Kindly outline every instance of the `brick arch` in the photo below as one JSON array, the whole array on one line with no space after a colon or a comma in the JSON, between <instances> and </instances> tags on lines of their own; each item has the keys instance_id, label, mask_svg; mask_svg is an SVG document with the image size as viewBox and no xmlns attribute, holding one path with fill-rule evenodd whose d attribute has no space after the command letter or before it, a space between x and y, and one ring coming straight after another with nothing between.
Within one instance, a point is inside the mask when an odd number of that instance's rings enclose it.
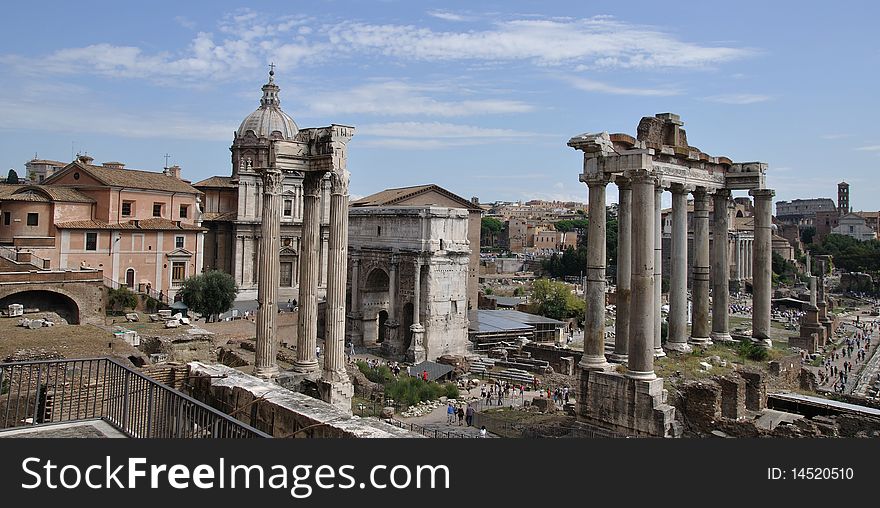
<instances>
[{"instance_id":1,"label":"brick arch","mask_svg":"<svg viewBox=\"0 0 880 508\"><path fill-rule=\"evenodd\" d=\"M0 308L5 308L14 303L21 303L27 308L37 308L44 312L55 312L70 324L81 324L81 309L74 296L66 293L66 291L57 289L31 288L1 288L0 293Z\"/></svg>"}]
</instances>

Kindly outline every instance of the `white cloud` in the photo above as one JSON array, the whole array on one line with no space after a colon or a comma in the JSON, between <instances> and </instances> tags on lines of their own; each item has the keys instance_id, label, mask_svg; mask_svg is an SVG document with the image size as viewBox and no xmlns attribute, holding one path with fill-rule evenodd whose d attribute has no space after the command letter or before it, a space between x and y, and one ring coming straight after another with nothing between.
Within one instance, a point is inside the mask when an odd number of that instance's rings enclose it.
<instances>
[{"instance_id":1,"label":"white cloud","mask_svg":"<svg viewBox=\"0 0 880 508\"><path fill-rule=\"evenodd\" d=\"M459 14L458 14L447 11L437 10L427 11L428 15L433 17L447 21L454 21L456 22L469 21L473 18Z\"/></svg>"},{"instance_id":2,"label":"white cloud","mask_svg":"<svg viewBox=\"0 0 880 508\"><path fill-rule=\"evenodd\" d=\"M349 90L324 92L302 98L309 105L310 113L317 116L347 114L369 114L387 116L412 115L423 115L448 117L489 114L521 113L533 110L532 106L521 101L498 99L442 100L426 95L425 92L440 92L438 87L414 86L400 81L386 81L366 84Z\"/></svg>"},{"instance_id":3,"label":"white cloud","mask_svg":"<svg viewBox=\"0 0 880 508\"><path fill-rule=\"evenodd\" d=\"M503 142L527 137L531 138L548 135L497 128L486 128L477 126L437 122L388 122L390 123L366 124L358 127L356 140L362 146L379 147L393 149L439 149L458 146L472 146Z\"/></svg>"},{"instance_id":4,"label":"white cloud","mask_svg":"<svg viewBox=\"0 0 880 508\"><path fill-rule=\"evenodd\" d=\"M757 94L723 94L703 98L703 100L725 104L745 105L768 101L772 99L770 96Z\"/></svg>"},{"instance_id":5,"label":"white cloud","mask_svg":"<svg viewBox=\"0 0 880 508\"><path fill-rule=\"evenodd\" d=\"M604 16L584 19L526 19L496 22L491 29L482 31L451 31L439 32L428 28L409 25L377 25L344 21L327 29L331 43L358 51L400 58L430 61L459 60L527 60L542 65L556 65L566 63L584 63L599 67L643 68L688 67L702 67L749 56L753 51L741 48L707 46L681 41L668 34L651 27L633 25Z\"/></svg>"},{"instance_id":6,"label":"white cloud","mask_svg":"<svg viewBox=\"0 0 880 508\"><path fill-rule=\"evenodd\" d=\"M880 145L870 145L868 146L863 146L855 149L858 151L880 151Z\"/></svg>"},{"instance_id":7,"label":"white cloud","mask_svg":"<svg viewBox=\"0 0 880 508\"><path fill-rule=\"evenodd\" d=\"M482 65L495 62L522 61L542 66L575 65L579 68L699 68L749 56L755 52L749 49L686 42L656 28L631 24L606 16L581 19L561 18L527 18L493 22L486 30L437 31L423 26L392 24L381 25L346 21L318 25L315 19L302 16L276 16L245 9L223 16L217 24L217 33L199 31L185 48L150 51L137 46L102 42L86 46L60 49L47 55L0 54L0 62L22 73L87 74L125 78L149 79L159 83L175 85L234 79L273 60L288 68L329 58L374 56L392 60L443 61L460 60ZM449 19L466 17L445 11L430 11L433 16ZM195 27L191 20L178 16L175 21L185 27Z\"/></svg>"},{"instance_id":8,"label":"white cloud","mask_svg":"<svg viewBox=\"0 0 880 508\"><path fill-rule=\"evenodd\" d=\"M180 15L173 18L174 22L184 28L190 29L194 29L196 27L196 23L188 18Z\"/></svg>"},{"instance_id":9,"label":"white cloud","mask_svg":"<svg viewBox=\"0 0 880 508\"><path fill-rule=\"evenodd\" d=\"M680 95L681 91L677 89L667 88L639 88L618 86L600 82L590 79L573 77L565 79L574 87L584 91L601 93L619 95L646 96L667 96Z\"/></svg>"}]
</instances>

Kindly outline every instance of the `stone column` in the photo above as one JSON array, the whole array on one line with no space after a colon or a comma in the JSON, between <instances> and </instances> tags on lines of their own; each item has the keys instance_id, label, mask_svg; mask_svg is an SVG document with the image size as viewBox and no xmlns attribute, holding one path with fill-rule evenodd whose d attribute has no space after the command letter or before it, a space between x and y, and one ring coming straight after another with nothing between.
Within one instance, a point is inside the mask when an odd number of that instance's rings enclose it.
<instances>
[{"instance_id":1,"label":"stone column","mask_svg":"<svg viewBox=\"0 0 880 508\"><path fill-rule=\"evenodd\" d=\"M631 229L632 225L631 218L632 191L629 179L619 176L615 181L619 192L618 221L618 241L617 266L615 333L614 352L610 357L611 361L618 363L626 363L628 354L628 345L630 310L631 286L631 245Z\"/></svg>"},{"instance_id":2,"label":"stone column","mask_svg":"<svg viewBox=\"0 0 880 508\"><path fill-rule=\"evenodd\" d=\"M344 343L346 318L345 313L345 300L347 271L348 217L348 188L349 176L347 170L342 169L331 172L330 221L327 255L328 261L327 300L325 326L324 361L320 391L322 400L347 411L351 411L351 400L353 389L345 367Z\"/></svg>"},{"instance_id":3,"label":"stone column","mask_svg":"<svg viewBox=\"0 0 880 508\"><path fill-rule=\"evenodd\" d=\"M664 357L665 353L662 348L662 339L661 335L662 327L662 314L661 310L662 302L662 196L664 189L662 184L655 187L654 206L654 293L655 297L654 330L654 341L653 352L655 357Z\"/></svg>"},{"instance_id":4,"label":"stone column","mask_svg":"<svg viewBox=\"0 0 880 508\"><path fill-rule=\"evenodd\" d=\"M699 186L694 192L693 246L694 254L692 285L693 315L690 343L697 345L711 345L709 322L709 242L708 195L705 188Z\"/></svg>"},{"instance_id":5,"label":"stone column","mask_svg":"<svg viewBox=\"0 0 880 508\"><path fill-rule=\"evenodd\" d=\"M630 312L629 343L628 362L626 376L635 379L656 379L653 366L654 360L653 348L654 342L654 314L660 310L656 308L656 297L654 291L654 206L656 179L647 170L637 170L632 174L632 193L633 197L632 210L632 292Z\"/></svg>"},{"instance_id":6,"label":"stone column","mask_svg":"<svg viewBox=\"0 0 880 508\"><path fill-rule=\"evenodd\" d=\"M812 308L817 308L817 292L816 277L811 275L809 277L810 303Z\"/></svg>"},{"instance_id":7,"label":"stone column","mask_svg":"<svg viewBox=\"0 0 880 508\"><path fill-rule=\"evenodd\" d=\"M585 370L609 370L609 365L606 360L604 344L605 328L605 284L606 242L606 187L608 180L604 175L596 176L581 175L581 180L588 184L589 193L587 263L585 274L585 292L584 353L579 365Z\"/></svg>"},{"instance_id":8,"label":"stone column","mask_svg":"<svg viewBox=\"0 0 880 508\"><path fill-rule=\"evenodd\" d=\"M263 171L263 219L261 225L261 233L262 237L258 259L258 307L256 318L256 348L254 374L259 377L270 378L278 374L278 368L276 360L276 351L278 339L276 335L277 295L280 279L279 269L281 198L283 175L280 170L270 168Z\"/></svg>"},{"instance_id":9,"label":"stone column","mask_svg":"<svg viewBox=\"0 0 880 508\"><path fill-rule=\"evenodd\" d=\"M728 228L729 222L728 209L731 192L726 189L720 189L714 194L713 249L712 263L713 283L712 328L711 337L713 341L732 341L729 331L729 283Z\"/></svg>"},{"instance_id":10,"label":"stone column","mask_svg":"<svg viewBox=\"0 0 880 508\"><path fill-rule=\"evenodd\" d=\"M764 341L769 345L769 339L772 287L772 240L771 236L772 218L772 198L776 192L770 189L761 189L748 192L754 197L755 205L755 232L752 273L753 287L752 322L752 338Z\"/></svg>"},{"instance_id":11,"label":"stone column","mask_svg":"<svg viewBox=\"0 0 880 508\"><path fill-rule=\"evenodd\" d=\"M360 256L358 252L351 252L351 262L352 266L351 273L351 306L350 313L351 317L348 329L349 339L352 344L360 342L359 338L362 338L362 331L360 296L359 292Z\"/></svg>"},{"instance_id":12,"label":"stone column","mask_svg":"<svg viewBox=\"0 0 880 508\"><path fill-rule=\"evenodd\" d=\"M399 260L399 254L393 253L390 260L389 283L389 315L385 323L386 331L386 336L382 346L383 350L392 354L398 354L402 352L396 349L399 347L398 340L398 330L399 326L398 317L398 307L397 303L399 288L398 272Z\"/></svg>"},{"instance_id":13,"label":"stone column","mask_svg":"<svg viewBox=\"0 0 880 508\"><path fill-rule=\"evenodd\" d=\"M413 292L413 324L409 327L412 334L412 341L407 352L407 357L408 361L417 364L427 359L426 350L424 346L424 336L425 328L420 323L421 269L422 264L420 258L417 258L414 267Z\"/></svg>"},{"instance_id":14,"label":"stone column","mask_svg":"<svg viewBox=\"0 0 880 508\"><path fill-rule=\"evenodd\" d=\"M672 242L670 291L669 295L670 303L668 334L666 349L684 352L689 352L692 347L687 344L688 334L687 328L688 310L687 281L687 255L688 249L687 214L687 198L689 189L681 184L673 184L672 189Z\"/></svg>"},{"instance_id":15,"label":"stone column","mask_svg":"<svg viewBox=\"0 0 880 508\"><path fill-rule=\"evenodd\" d=\"M305 172L303 187L303 219L300 262L299 306L297 348L297 356L294 366L294 371L302 373L315 373L318 369L318 363L316 358L318 281L320 264L319 247L321 207L320 200L323 176L323 172Z\"/></svg>"}]
</instances>

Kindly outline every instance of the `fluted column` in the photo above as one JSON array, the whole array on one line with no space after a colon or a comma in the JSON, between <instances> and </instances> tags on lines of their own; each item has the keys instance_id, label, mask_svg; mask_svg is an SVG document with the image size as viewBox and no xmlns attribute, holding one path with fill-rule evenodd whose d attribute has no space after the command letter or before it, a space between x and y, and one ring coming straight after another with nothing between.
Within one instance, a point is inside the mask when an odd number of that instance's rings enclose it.
<instances>
[{"instance_id":1,"label":"fluted column","mask_svg":"<svg viewBox=\"0 0 880 508\"><path fill-rule=\"evenodd\" d=\"M662 195L664 190L662 186L658 185L655 189L654 204L654 292L655 302L654 325L654 342L653 351L655 357L664 357L665 353L662 348L662 314L661 310L662 304Z\"/></svg>"},{"instance_id":2,"label":"fluted column","mask_svg":"<svg viewBox=\"0 0 880 508\"><path fill-rule=\"evenodd\" d=\"M670 291L669 295L670 303L668 335L666 346L669 350L687 352L691 350L691 346L687 344L688 336L687 324L688 312L687 279L687 262L688 242L687 219L687 200L689 189L681 184L674 184L671 189L672 193L672 239Z\"/></svg>"},{"instance_id":3,"label":"fluted column","mask_svg":"<svg viewBox=\"0 0 880 508\"><path fill-rule=\"evenodd\" d=\"M755 232L752 274L753 286L752 325L752 337L767 342L771 339L769 338L771 307L772 263L772 239L771 235L772 219L772 198L776 193L771 189L761 189L748 192L754 197L755 205Z\"/></svg>"},{"instance_id":4,"label":"fluted column","mask_svg":"<svg viewBox=\"0 0 880 508\"><path fill-rule=\"evenodd\" d=\"M309 373L318 371L318 363L316 358L318 281L320 264L319 247L321 207L320 201L323 172L306 172L303 185L303 219L300 262L299 306L297 348L297 357L293 367L296 372Z\"/></svg>"},{"instance_id":5,"label":"fluted column","mask_svg":"<svg viewBox=\"0 0 880 508\"><path fill-rule=\"evenodd\" d=\"M628 355L628 345L630 310L631 288L631 252L632 240L631 236L632 192L629 179L619 176L615 181L618 188L619 197L618 210L618 237L617 241L616 298L615 333L614 352L609 359L616 363L626 363Z\"/></svg>"},{"instance_id":6,"label":"fluted column","mask_svg":"<svg viewBox=\"0 0 880 508\"><path fill-rule=\"evenodd\" d=\"M728 240L729 224L728 209L731 192L726 189L719 189L713 196L714 215L713 226L713 245L712 268L713 277L712 328L711 337L713 341L727 341L732 340L729 331L729 273Z\"/></svg>"},{"instance_id":7,"label":"fluted column","mask_svg":"<svg viewBox=\"0 0 880 508\"><path fill-rule=\"evenodd\" d=\"M267 169L262 172L263 182L261 240L259 246L258 267L258 308L256 318L255 375L266 378L274 377L278 372L276 357L277 337L276 333L277 295L280 279L279 269L281 198L283 175L281 171L276 169Z\"/></svg>"},{"instance_id":8,"label":"fluted column","mask_svg":"<svg viewBox=\"0 0 880 508\"><path fill-rule=\"evenodd\" d=\"M359 252L355 251L351 253L351 295L350 324L347 330L348 337L352 344L360 343L362 336L362 327L363 329L359 289L360 265L360 257Z\"/></svg>"},{"instance_id":9,"label":"fluted column","mask_svg":"<svg viewBox=\"0 0 880 508\"><path fill-rule=\"evenodd\" d=\"M607 370L609 366L605 356L604 340L605 332L605 298L606 232L606 187L608 180L603 176L589 177L582 175L581 180L587 183L589 191L587 258L585 289L586 305L584 327L584 352L580 365L584 370Z\"/></svg>"},{"instance_id":10,"label":"fluted column","mask_svg":"<svg viewBox=\"0 0 880 508\"><path fill-rule=\"evenodd\" d=\"M693 248L694 254L692 285L693 313L690 344L705 345L711 344L709 322L709 244L708 195L705 188L699 186L694 192Z\"/></svg>"},{"instance_id":11,"label":"fluted column","mask_svg":"<svg viewBox=\"0 0 880 508\"><path fill-rule=\"evenodd\" d=\"M388 348L397 348L399 323L398 318L398 304L399 282L398 272L399 262L399 254L393 253L390 260L389 281L389 304L388 317L385 323L386 330L385 339L383 343L383 349L397 355L398 351L392 351Z\"/></svg>"},{"instance_id":12,"label":"fluted column","mask_svg":"<svg viewBox=\"0 0 880 508\"><path fill-rule=\"evenodd\" d=\"M637 170L632 174L632 271L631 275L632 291L630 314L628 362L626 376L637 379L652 379L656 377L653 366L654 360L653 346L654 342L654 314L660 310L656 308L654 288L654 205L656 180L647 170Z\"/></svg>"},{"instance_id":13,"label":"fluted column","mask_svg":"<svg viewBox=\"0 0 880 508\"><path fill-rule=\"evenodd\" d=\"M326 329L324 347L324 364L322 378L328 382L348 382L348 376L345 371L344 348L346 318L345 313L345 299L347 271L348 217L348 187L349 175L346 169L331 172L330 219L328 247L328 263Z\"/></svg>"},{"instance_id":14,"label":"fluted column","mask_svg":"<svg viewBox=\"0 0 880 508\"><path fill-rule=\"evenodd\" d=\"M420 322L421 271L422 262L420 258L417 258L414 264L413 291L413 324L409 327L412 334L412 340L407 354L408 360L417 363L424 361L427 357L423 341L425 329Z\"/></svg>"}]
</instances>

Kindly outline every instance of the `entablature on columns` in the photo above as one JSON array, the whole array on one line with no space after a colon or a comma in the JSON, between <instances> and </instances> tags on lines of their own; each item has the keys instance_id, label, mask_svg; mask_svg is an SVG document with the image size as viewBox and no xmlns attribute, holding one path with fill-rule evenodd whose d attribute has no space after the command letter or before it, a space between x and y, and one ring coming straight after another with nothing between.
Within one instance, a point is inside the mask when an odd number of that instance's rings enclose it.
<instances>
[{"instance_id":1,"label":"entablature on columns","mask_svg":"<svg viewBox=\"0 0 880 508\"><path fill-rule=\"evenodd\" d=\"M277 140L273 142L270 157L270 162L272 166L283 171L319 172L338 171L344 171L347 165L346 146L348 142L354 135L354 127L333 124L327 127L300 129L294 140Z\"/></svg>"}]
</instances>

